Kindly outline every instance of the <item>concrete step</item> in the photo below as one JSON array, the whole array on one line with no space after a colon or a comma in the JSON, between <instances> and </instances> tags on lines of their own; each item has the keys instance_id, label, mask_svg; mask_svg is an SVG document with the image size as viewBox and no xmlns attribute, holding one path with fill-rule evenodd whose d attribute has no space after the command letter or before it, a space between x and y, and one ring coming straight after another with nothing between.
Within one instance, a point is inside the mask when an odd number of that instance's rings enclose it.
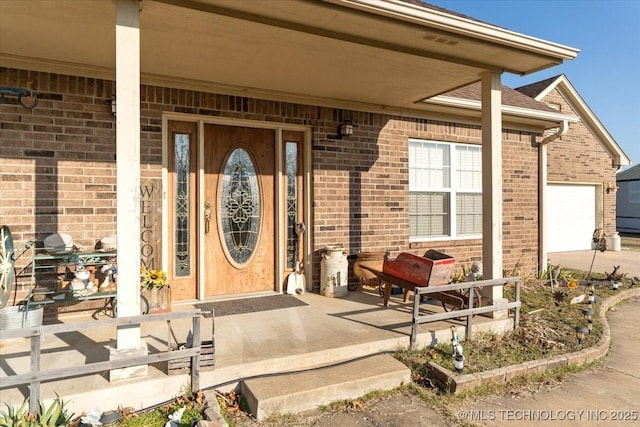
<instances>
[{"instance_id":1,"label":"concrete step","mask_svg":"<svg viewBox=\"0 0 640 427\"><path fill-rule=\"evenodd\" d=\"M381 354L333 366L320 368L308 371L246 380L241 383L241 392L246 401L251 414L259 420L263 419L273 414L297 413L336 401L357 398L376 390L388 390L410 382L411 376L409 368L388 354Z\"/></svg>"}]
</instances>

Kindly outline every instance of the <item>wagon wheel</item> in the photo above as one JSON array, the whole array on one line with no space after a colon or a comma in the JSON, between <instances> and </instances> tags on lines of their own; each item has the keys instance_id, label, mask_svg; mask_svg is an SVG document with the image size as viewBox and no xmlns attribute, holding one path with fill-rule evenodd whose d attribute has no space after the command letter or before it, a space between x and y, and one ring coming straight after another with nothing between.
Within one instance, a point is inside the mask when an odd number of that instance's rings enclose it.
<instances>
[{"instance_id":1,"label":"wagon wheel","mask_svg":"<svg viewBox=\"0 0 640 427\"><path fill-rule=\"evenodd\" d=\"M142 295L140 295L140 313L141 315L145 315L149 313L149 303L146 297ZM110 300L110 304L113 315L113 317L117 317L117 298L115 297Z\"/></svg>"},{"instance_id":2,"label":"wagon wheel","mask_svg":"<svg viewBox=\"0 0 640 427\"><path fill-rule=\"evenodd\" d=\"M2 226L0 229L0 308L5 306L11 294L13 285L15 271L14 270L14 247L12 235L8 226Z\"/></svg>"},{"instance_id":3,"label":"wagon wheel","mask_svg":"<svg viewBox=\"0 0 640 427\"><path fill-rule=\"evenodd\" d=\"M464 302L462 306L455 305L444 301L441 302L443 308L446 312L450 312L455 310L468 309L468 298L470 289L466 289L462 291L454 291L453 293L462 298ZM481 306L482 299L481 294L478 288L473 288L474 294L474 308Z\"/></svg>"}]
</instances>

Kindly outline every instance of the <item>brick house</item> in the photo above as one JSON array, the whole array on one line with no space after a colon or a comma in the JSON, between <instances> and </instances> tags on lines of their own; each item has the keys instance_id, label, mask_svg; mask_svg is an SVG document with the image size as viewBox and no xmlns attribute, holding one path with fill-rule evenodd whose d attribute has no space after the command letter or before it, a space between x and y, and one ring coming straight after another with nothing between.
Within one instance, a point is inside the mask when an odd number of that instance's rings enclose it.
<instances>
[{"instance_id":1,"label":"brick house","mask_svg":"<svg viewBox=\"0 0 640 427\"><path fill-rule=\"evenodd\" d=\"M567 133L555 143L550 144L548 148L546 184L541 187L546 189L547 205L546 243L544 249L549 252L584 250L592 249L592 236L595 228L607 237L616 232L616 173L621 166L630 164L630 160L572 85L566 76L560 75L515 89L561 112L577 117L578 121L570 125Z\"/></svg>"},{"instance_id":2,"label":"brick house","mask_svg":"<svg viewBox=\"0 0 640 427\"><path fill-rule=\"evenodd\" d=\"M543 150L549 150L548 182L565 181L566 165L554 163L573 142L589 157L566 180L596 185L614 180L615 166L629 161L615 144L598 149L598 138L572 131L583 122L571 99L562 99L561 84L538 100L500 85L501 71L527 74L574 58L578 50L522 36L418 1L287 2L287 9L268 2L230 2L224 7L210 0L178 5L163 1L121 1L93 3L91 8L75 8L69 3L1 3L0 87L32 87L40 102L30 111L9 98L0 108L0 148L2 192L1 223L10 225L17 243L63 231L72 235L76 243L91 249L101 237L118 233L118 301L136 301L139 263L169 271L174 302L257 292L281 292L295 261L296 221L308 225L300 248L310 288L319 288L320 251L330 244L342 244L350 254L366 251L412 252L419 255L432 248L455 256L458 267L482 260L486 277L515 269L534 271L546 258L540 188L545 188ZM602 198L605 230L615 218L614 199ZM30 30L44 32L33 43L18 23L29 17ZM88 22L92 25L89 49L77 40ZM126 302L121 313L136 312L137 304ZM244 188L242 199L228 196L238 187ZM353 135L342 134L341 125L352 125ZM569 133L552 142L568 122ZM559 111L548 102L562 104Z\"/></svg>"}]
</instances>

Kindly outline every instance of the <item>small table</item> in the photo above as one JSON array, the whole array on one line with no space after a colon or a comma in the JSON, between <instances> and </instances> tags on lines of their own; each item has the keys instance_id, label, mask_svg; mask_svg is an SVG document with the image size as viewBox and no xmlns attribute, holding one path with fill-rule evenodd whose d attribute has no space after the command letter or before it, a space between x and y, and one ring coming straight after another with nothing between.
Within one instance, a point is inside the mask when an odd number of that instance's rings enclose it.
<instances>
[{"instance_id":1,"label":"small table","mask_svg":"<svg viewBox=\"0 0 640 427\"><path fill-rule=\"evenodd\" d=\"M42 299L33 299L34 295L24 303L28 306L26 307L39 305L58 304L69 303L100 299L105 299L105 303L102 308L106 310L110 309L115 318L116 310L116 300L117 292L115 287L103 291L99 291L88 294L84 294L76 292L68 292L70 291L45 294L34 294L37 295L48 295Z\"/></svg>"}]
</instances>

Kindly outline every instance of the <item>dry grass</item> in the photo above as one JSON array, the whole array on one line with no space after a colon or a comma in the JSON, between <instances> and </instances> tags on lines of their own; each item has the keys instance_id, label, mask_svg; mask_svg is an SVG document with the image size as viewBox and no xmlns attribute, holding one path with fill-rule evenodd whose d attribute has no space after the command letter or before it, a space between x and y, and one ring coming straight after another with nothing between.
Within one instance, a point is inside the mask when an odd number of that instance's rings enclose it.
<instances>
[{"instance_id":1,"label":"dry grass","mask_svg":"<svg viewBox=\"0 0 640 427\"><path fill-rule=\"evenodd\" d=\"M596 286L596 299L594 307L588 305L586 296L583 303L571 304L571 299L589 291L584 285L573 289L566 284L572 279L578 281L586 279L587 272L564 270L564 279L553 292L548 285L532 277L524 279L521 294L521 320L519 329L503 335L488 333L476 333L471 341L463 342L465 361L465 373L471 373L485 371L508 365L574 352L596 344L602 335L602 325L597 313L601 301L616 292L607 286ZM417 361L433 361L449 369L454 370L451 343L444 343L432 348L426 348L419 350L404 350L397 353L398 358L414 368L418 365ZM576 334L575 326L585 326L589 325L582 310L592 308L594 313L592 331L579 344ZM595 282L607 279L603 273L594 273L591 278ZM418 382L428 383L425 372L417 372ZM505 296L513 301L514 288L505 288ZM629 286L628 279L623 287Z\"/></svg>"},{"instance_id":2,"label":"dry grass","mask_svg":"<svg viewBox=\"0 0 640 427\"><path fill-rule=\"evenodd\" d=\"M640 234L635 234L623 233L620 234L621 240L621 247L624 249L640 251Z\"/></svg>"}]
</instances>

